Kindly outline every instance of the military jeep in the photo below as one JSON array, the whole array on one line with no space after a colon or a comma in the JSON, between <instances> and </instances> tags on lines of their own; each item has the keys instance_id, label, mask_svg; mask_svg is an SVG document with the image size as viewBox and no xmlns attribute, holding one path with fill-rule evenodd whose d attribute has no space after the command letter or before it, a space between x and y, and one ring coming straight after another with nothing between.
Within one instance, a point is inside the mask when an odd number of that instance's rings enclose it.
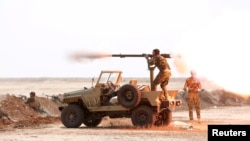
<instances>
[{"instance_id":1,"label":"military jeep","mask_svg":"<svg viewBox=\"0 0 250 141\"><path fill-rule=\"evenodd\" d=\"M83 124L88 127L95 127L99 125L103 117L108 116L111 118L131 118L132 124L135 126L146 127L154 125L157 126L164 125L168 125L172 120L172 111L174 107L181 105L181 100L174 100L178 90L169 90L168 94L173 97L167 100L161 99L162 91L150 91L150 87L148 84L138 85L136 80L131 80L125 84L121 84L122 80L122 71L101 71L100 75L96 82L96 84L89 88L83 88L79 90L63 93L63 102L68 106L58 107L61 112L61 121L64 126L68 128L78 128Z\"/></svg>"}]
</instances>

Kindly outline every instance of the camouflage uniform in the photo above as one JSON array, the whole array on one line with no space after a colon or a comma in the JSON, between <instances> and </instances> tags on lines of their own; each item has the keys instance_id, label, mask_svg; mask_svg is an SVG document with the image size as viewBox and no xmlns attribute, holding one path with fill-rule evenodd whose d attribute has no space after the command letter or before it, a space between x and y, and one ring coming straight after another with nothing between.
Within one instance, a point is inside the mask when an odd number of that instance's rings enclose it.
<instances>
[{"instance_id":1,"label":"camouflage uniform","mask_svg":"<svg viewBox=\"0 0 250 141\"><path fill-rule=\"evenodd\" d=\"M167 90L167 85L171 76L171 70L169 65L165 57L164 57L160 55L157 55L148 60L148 64L151 65L155 65L159 70L159 72L153 82L153 86L152 89L151 87L152 91L156 91L157 87L158 83L162 89L165 97L166 99L168 95Z\"/></svg>"},{"instance_id":2,"label":"camouflage uniform","mask_svg":"<svg viewBox=\"0 0 250 141\"><path fill-rule=\"evenodd\" d=\"M31 92L30 95L30 96L25 103L27 104L32 108L38 111L42 110L41 109L40 110L41 106L39 102L35 100L35 92Z\"/></svg>"},{"instance_id":3,"label":"camouflage uniform","mask_svg":"<svg viewBox=\"0 0 250 141\"><path fill-rule=\"evenodd\" d=\"M188 90L188 94L187 98L188 102L189 116L190 120L193 120L193 105L195 106L197 117L197 118L200 123L200 117L201 119L200 112L200 99L199 94L198 92L200 88L201 90L201 84L199 80L197 78L193 77L189 77L188 79L187 77L184 87L185 90Z\"/></svg>"}]
</instances>

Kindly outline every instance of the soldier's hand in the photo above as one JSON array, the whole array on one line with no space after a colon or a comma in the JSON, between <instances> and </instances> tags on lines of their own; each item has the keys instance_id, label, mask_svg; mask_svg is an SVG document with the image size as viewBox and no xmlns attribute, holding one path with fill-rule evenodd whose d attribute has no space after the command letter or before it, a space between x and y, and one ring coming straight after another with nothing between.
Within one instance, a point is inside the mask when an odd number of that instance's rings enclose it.
<instances>
[{"instance_id":1,"label":"soldier's hand","mask_svg":"<svg viewBox=\"0 0 250 141\"><path fill-rule=\"evenodd\" d=\"M205 90L205 89L201 89L200 92L206 91Z\"/></svg>"},{"instance_id":2,"label":"soldier's hand","mask_svg":"<svg viewBox=\"0 0 250 141\"><path fill-rule=\"evenodd\" d=\"M183 91L186 92L187 92L187 88L183 88Z\"/></svg>"},{"instance_id":3,"label":"soldier's hand","mask_svg":"<svg viewBox=\"0 0 250 141\"><path fill-rule=\"evenodd\" d=\"M204 91L205 91L205 89L201 89L197 92L199 92L199 94Z\"/></svg>"}]
</instances>

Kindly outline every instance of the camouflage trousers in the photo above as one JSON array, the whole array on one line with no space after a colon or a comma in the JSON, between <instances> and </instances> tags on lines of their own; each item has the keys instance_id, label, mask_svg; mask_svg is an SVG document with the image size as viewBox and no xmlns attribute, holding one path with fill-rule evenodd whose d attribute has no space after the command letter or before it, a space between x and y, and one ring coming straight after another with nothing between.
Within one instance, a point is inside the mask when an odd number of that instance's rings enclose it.
<instances>
[{"instance_id":1,"label":"camouflage trousers","mask_svg":"<svg viewBox=\"0 0 250 141\"><path fill-rule=\"evenodd\" d=\"M165 97L167 98L168 95L167 90L167 85L171 76L171 72L169 71L165 71L161 72L161 70L157 75L153 82L153 86L152 89L151 87L152 91L156 91L157 89L157 85L161 84L160 85L160 86L163 92Z\"/></svg>"},{"instance_id":2,"label":"camouflage trousers","mask_svg":"<svg viewBox=\"0 0 250 141\"><path fill-rule=\"evenodd\" d=\"M194 106L196 111L197 119L200 119L201 118L200 111L200 98L198 92L189 92L188 94L187 103L188 101L189 116L190 120L193 120L193 106Z\"/></svg>"}]
</instances>

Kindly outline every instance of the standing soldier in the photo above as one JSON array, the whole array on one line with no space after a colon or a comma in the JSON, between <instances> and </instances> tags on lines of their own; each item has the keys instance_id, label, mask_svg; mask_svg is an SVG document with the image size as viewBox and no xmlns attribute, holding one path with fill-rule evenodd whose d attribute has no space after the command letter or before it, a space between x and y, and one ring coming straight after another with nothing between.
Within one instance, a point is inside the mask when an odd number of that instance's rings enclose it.
<instances>
[{"instance_id":1,"label":"standing soldier","mask_svg":"<svg viewBox=\"0 0 250 141\"><path fill-rule=\"evenodd\" d=\"M188 100L187 98L189 113L189 118L191 122L193 119L193 105L195 106L197 117L197 119L199 123L201 122L200 119L201 118L200 113L200 101L199 92L201 89L201 84L200 80L196 77L196 73L195 71L191 71L191 77L187 78L185 83L184 86L184 91L187 92L188 92Z\"/></svg>"},{"instance_id":2,"label":"standing soldier","mask_svg":"<svg viewBox=\"0 0 250 141\"><path fill-rule=\"evenodd\" d=\"M152 54L152 58L150 59L149 60L147 55L146 58L148 62L148 64L152 66L153 65L159 69L159 72L156 77L153 81L153 84L151 89L152 91L156 91L157 89L157 85L161 84L160 85L161 89L162 88L165 99L168 99L167 85L171 76L171 70L169 65L165 57L161 56L160 54L160 50L158 49L153 49Z\"/></svg>"}]
</instances>

